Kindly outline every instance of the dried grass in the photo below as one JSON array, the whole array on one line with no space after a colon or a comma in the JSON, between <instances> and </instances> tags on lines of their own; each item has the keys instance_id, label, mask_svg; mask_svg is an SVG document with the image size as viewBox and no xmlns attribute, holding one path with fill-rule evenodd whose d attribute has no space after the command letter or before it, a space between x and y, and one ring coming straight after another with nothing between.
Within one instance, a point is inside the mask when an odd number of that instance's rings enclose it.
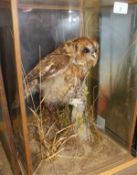
<instances>
[{"instance_id":1,"label":"dried grass","mask_svg":"<svg viewBox=\"0 0 137 175\"><path fill-rule=\"evenodd\" d=\"M37 141L37 145L39 148L40 152L34 153L37 154L41 154L41 157L40 162L44 159L46 159L48 161L53 159L57 157L58 154L62 152L65 148L66 144L68 144L72 140L77 138L77 134L74 134L73 129L74 125L72 124L69 125L62 128L59 128L57 124L57 120L55 121L49 118L51 116L41 116L32 109L30 108L31 113L32 111L33 117L33 121L30 122L32 123L28 123L28 127L30 132L33 136L30 137L30 142L31 140L31 139L35 139ZM34 132L33 135L31 132L33 128ZM31 145L32 147L34 146L32 145ZM43 114L45 113L40 113Z\"/></svg>"},{"instance_id":2,"label":"dried grass","mask_svg":"<svg viewBox=\"0 0 137 175\"><path fill-rule=\"evenodd\" d=\"M35 146L33 143L29 149L33 149L33 147L37 147L39 151L32 151L33 153L31 154L35 154L33 157L37 158L40 153L41 157L39 163L44 159L48 160L52 160L53 159L62 151L63 151L66 144L77 137L77 134L74 134L73 129L73 125L70 121L69 116L69 111L68 106L66 106L61 110L57 110L55 114L57 116L53 117L51 117L48 112L47 114L47 110L43 105L45 98L44 96L42 99L41 93L40 91L39 97L40 101L38 106L36 106L34 100L33 95L28 83L24 77L24 85L26 89L26 91L29 91L31 100L32 102L32 107L28 107L31 113L32 118L31 122L28 123L29 134L30 144L32 140L35 140ZM41 48L39 45L39 60L41 57ZM40 80L40 87L41 85L41 66L39 72ZM22 66L24 75L26 75L23 65Z\"/></svg>"},{"instance_id":3,"label":"dried grass","mask_svg":"<svg viewBox=\"0 0 137 175\"><path fill-rule=\"evenodd\" d=\"M35 168L39 166L39 165L43 159L50 161L56 158L59 154L60 153L65 150L66 146L71 145L73 150L74 148L76 153L77 154L73 157L79 157L78 154L78 147L79 147L81 143L79 143L78 139L78 135L75 131L74 129L75 127L70 118L70 109L68 105L66 105L61 109L53 111L52 116L51 115L48 111L47 107L44 103L45 97L42 97L40 91L39 98L39 105L35 106L33 95L30 88L29 87L28 82L24 79L25 88L27 88L30 93L30 97L32 102L33 107L29 107L32 116L32 121L28 123L28 126L30 138L30 145L32 140L36 141L35 142L35 146L33 143L30 148L36 160L39 155L40 157L39 162L38 162L36 167ZM90 124L92 133L92 141L93 141L97 140L98 136L96 128L93 121L87 117L87 119ZM80 96L83 92L82 92L88 73L85 78L79 93ZM41 49L39 45L39 58L41 58ZM37 151L32 151L33 147L37 147ZM40 87L41 85L41 73L40 74L39 72L40 80ZM92 116L93 114L93 109L91 106ZM86 115L87 116L88 116L88 111ZM40 72L41 72L41 67L40 68ZM24 73L25 75L25 70Z\"/></svg>"},{"instance_id":4,"label":"dried grass","mask_svg":"<svg viewBox=\"0 0 137 175\"><path fill-rule=\"evenodd\" d=\"M56 113L54 111L55 117L50 116L50 114L46 112L46 109L41 107L41 112L35 111L34 109L30 108L29 108L33 116L33 120L29 123L28 124L29 132L31 136L30 135L30 141L32 140L31 139L35 139L37 144L37 146L39 149L39 151L32 154L39 155L41 155L40 156L39 164L38 162L36 168L38 167L42 160L46 160L49 161L53 160L59 156L66 156L68 155L59 154L64 151L68 146L68 144L75 154L74 157L79 158L83 156L78 156L80 155L79 151L79 147L83 147L82 146L78 139L78 135L75 131L75 124L72 123L69 118L69 107L66 105L61 111L57 110ZM99 139L100 135L95 125L93 120L89 119L88 115L88 111L87 113L87 119L89 123L91 131L91 133L92 143L96 143ZM32 149L33 145L31 145ZM71 154L70 157L72 157ZM36 158L37 160L37 155Z\"/></svg>"}]
</instances>

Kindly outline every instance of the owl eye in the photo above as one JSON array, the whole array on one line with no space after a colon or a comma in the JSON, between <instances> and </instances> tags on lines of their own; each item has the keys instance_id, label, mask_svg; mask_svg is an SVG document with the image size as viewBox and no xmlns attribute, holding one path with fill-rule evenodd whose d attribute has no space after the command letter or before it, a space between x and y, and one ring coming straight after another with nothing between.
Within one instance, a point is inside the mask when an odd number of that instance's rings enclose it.
<instances>
[{"instance_id":1,"label":"owl eye","mask_svg":"<svg viewBox=\"0 0 137 175\"><path fill-rule=\"evenodd\" d=\"M94 50L95 54L97 51L96 47Z\"/></svg>"},{"instance_id":2,"label":"owl eye","mask_svg":"<svg viewBox=\"0 0 137 175\"><path fill-rule=\"evenodd\" d=\"M83 52L85 53L89 53L90 51L90 49L88 48L84 48Z\"/></svg>"}]
</instances>

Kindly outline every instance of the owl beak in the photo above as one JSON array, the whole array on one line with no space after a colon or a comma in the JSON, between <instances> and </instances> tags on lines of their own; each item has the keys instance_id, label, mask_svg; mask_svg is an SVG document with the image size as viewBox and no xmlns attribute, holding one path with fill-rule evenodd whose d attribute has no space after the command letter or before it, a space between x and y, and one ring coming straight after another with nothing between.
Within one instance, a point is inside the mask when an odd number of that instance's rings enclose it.
<instances>
[{"instance_id":1,"label":"owl beak","mask_svg":"<svg viewBox=\"0 0 137 175\"><path fill-rule=\"evenodd\" d=\"M91 59L93 63L93 66L95 66L97 62L97 54L95 53L93 53Z\"/></svg>"},{"instance_id":2,"label":"owl beak","mask_svg":"<svg viewBox=\"0 0 137 175\"><path fill-rule=\"evenodd\" d=\"M97 56L95 52L91 55L95 58L97 57Z\"/></svg>"}]
</instances>

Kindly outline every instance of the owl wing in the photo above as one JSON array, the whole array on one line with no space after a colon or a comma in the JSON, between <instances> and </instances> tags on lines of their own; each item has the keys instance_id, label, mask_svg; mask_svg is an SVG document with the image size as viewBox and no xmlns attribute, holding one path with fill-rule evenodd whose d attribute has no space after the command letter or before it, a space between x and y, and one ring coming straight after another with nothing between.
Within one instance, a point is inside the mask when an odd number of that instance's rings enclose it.
<instances>
[{"instance_id":1,"label":"owl wing","mask_svg":"<svg viewBox=\"0 0 137 175\"><path fill-rule=\"evenodd\" d=\"M51 78L51 77L55 76L60 73L63 72L63 71L67 65L68 65L70 61L70 56L68 55L56 54L52 54L46 57L36 65L33 69L25 78L26 83L31 87L32 85L30 84L35 84L35 86L39 81L41 78L41 83L47 79ZM37 83L33 83L33 82L37 82Z\"/></svg>"}]
</instances>

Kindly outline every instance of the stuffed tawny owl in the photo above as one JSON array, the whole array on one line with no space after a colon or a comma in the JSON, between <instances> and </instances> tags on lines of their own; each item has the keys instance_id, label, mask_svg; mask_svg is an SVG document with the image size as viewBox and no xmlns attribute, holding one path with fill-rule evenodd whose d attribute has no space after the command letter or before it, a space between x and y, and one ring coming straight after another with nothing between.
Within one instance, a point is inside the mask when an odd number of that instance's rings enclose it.
<instances>
[{"instance_id":1,"label":"stuffed tawny owl","mask_svg":"<svg viewBox=\"0 0 137 175\"><path fill-rule=\"evenodd\" d=\"M51 104L64 103L69 103L70 99L75 98L79 90L80 89L84 79L91 67L94 67L96 64L98 59L98 55L99 51L98 44L96 41L85 37L81 37L81 38L76 39L65 42L62 46L59 47L53 52L41 60L28 74L25 78L25 82L27 83L27 87L25 90L25 98L28 98L30 95L30 93L41 92L41 96L47 104L53 103Z\"/></svg>"}]
</instances>

